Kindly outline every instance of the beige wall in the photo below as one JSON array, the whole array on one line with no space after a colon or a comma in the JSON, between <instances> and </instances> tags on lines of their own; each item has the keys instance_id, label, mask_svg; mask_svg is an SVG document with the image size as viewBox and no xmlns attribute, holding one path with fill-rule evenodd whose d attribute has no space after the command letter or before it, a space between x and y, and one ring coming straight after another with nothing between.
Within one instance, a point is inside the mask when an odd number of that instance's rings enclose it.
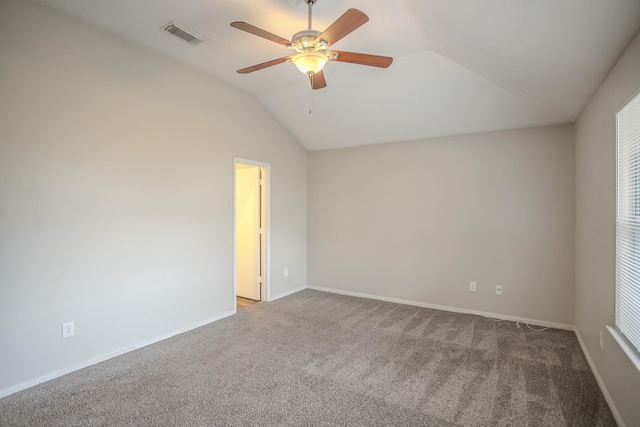
<instances>
[{"instance_id":1,"label":"beige wall","mask_svg":"<svg viewBox=\"0 0 640 427\"><path fill-rule=\"evenodd\" d=\"M6 34L0 38L0 303L0 394L30 381L214 318L233 311L233 189L234 157L271 163L271 295L275 297L306 286L306 153L255 98L196 71L80 23L39 4L20 0L0 1L0 23ZM61 340L61 323L74 320L76 336ZM289 278L281 275L284 267L289 267Z\"/></svg>"},{"instance_id":2,"label":"beige wall","mask_svg":"<svg viewBox=\"0 0 640 427\"><path fill-rule=\"evenodd\" d=\"M616 187L615 164L615 114L632 96L640 91L640 37L636 37L578 119L576 128L576 328L596 372L614 404L618 417L629 426L636 426L640 420L640 374L604 327L614 324L615 274L615 191ZM604 351L600 350L598 336L602 331L604 340Z\"/></svg>"},{"instance_id":3,"label":"beige wall","mask_svg":"<svg viewBox=\"0 0 640 427\"><path fill-rule=\"evenodd\" d=\"M570 325L574 322L574 135L572 125L539 128L308 153L308 285L345 291ZM469 292L469 281L477 281L477 293ZM503 296L495 295L495 285L503 286Z\"/></svg>"}]
</instances>

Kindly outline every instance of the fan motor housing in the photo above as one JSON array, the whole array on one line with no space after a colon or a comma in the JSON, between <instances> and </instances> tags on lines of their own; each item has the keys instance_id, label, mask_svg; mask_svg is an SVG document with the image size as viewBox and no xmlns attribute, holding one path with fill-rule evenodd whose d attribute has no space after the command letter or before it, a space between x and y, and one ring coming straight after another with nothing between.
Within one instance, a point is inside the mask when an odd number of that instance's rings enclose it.
<instances>
[{"instance_id":1,"label":"fan motor housing","mask_svg":"<svg viewBox=\"0 0 640 427\"><path fill-rule=\"evenodd\" d=\"M326 50L328 46L326 41L322 40L316 43L316 38L320 36L321 32L316 30L303 30L296 33L292 38L292 45L293 49L300 53L310 51L317 51L322 52Z\"/></svg>"}]
</instances>

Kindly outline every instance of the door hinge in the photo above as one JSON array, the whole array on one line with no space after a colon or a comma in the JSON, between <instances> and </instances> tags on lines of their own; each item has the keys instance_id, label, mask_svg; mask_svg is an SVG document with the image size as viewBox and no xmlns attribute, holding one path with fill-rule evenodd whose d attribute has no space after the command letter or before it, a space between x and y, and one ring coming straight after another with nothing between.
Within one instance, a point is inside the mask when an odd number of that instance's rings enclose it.
<instances>
[{"instance_id":1,"label":"door hinge","mask_svg":"<svg viewBox=\"0 0 640 427\"><path fill-rule=\"evenodd\" d=\"M263 233L262 228L258 228L258 234L262 235L261 234Z\"/></svg>"},{"instance_id":2,"label":"door hinge","mask_svg":"<svg viewBox=\"0 0 640 427\"><path fill-rule=\"evenodd\" d=\"M261 283L262 283L262 278L260 275L258 278L258 282Z\"/></svg>"}]
</instances>

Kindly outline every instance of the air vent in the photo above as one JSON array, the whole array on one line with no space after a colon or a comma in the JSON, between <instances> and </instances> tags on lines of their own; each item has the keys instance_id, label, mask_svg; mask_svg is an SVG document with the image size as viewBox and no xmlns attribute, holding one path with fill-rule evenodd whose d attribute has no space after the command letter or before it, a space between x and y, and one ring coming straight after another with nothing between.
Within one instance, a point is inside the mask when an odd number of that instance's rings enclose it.
<instances>
[{"instance_id":1,"label":"air vent","mask_svg":"<svg viewBox=\"0 0 640 427\"><path fill-rule=\"evenodd\" d=\"M206 39L202 36L201 36L179 24L174 21L160 28L170 33L189 43L193 45L197 45Z\"/></svg>"}]
</instances>

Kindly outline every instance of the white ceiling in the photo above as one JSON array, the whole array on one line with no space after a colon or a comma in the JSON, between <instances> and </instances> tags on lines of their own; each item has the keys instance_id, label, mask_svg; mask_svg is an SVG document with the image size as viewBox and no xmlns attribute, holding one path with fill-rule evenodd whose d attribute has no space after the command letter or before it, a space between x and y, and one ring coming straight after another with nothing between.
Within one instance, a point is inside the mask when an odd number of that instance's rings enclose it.
<instances>
[{"instance_id":1,"label":"white ceiling","mask_svg":"<svg viewBox=\"0 0 640 427\"><path fill-rule=\"evenodd\" d=\"M188 64L256 96L308 151L573 122L640 28L640 0L318 0L313 9L313 28L321 32L349 8L361 9L371 20L335 44L335 49L394 57L394 63L386 69L334 62L327 64L324 72L328 87L312 92L307 78L289 62L246 75L235 73L238 69L288 55L290 51L280 45L230 27L232 21L244 21L287 39L307 26L307 4L300 0L39 0L112 33ZM161 30L162 26L174 20L208 39L203 44L193 46Z\"/></svg>"}]
</instances>

